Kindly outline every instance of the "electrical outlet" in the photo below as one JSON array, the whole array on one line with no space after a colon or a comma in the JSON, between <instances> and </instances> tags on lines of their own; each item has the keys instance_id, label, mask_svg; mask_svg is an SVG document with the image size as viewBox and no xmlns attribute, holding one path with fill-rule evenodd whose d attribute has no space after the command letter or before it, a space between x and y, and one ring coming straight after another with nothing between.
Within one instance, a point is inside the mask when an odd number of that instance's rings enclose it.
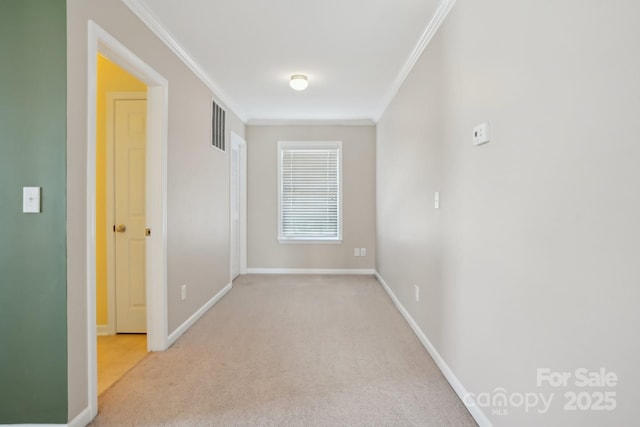
<instances>
[{"instance_id":1,"label":"electrical outlet","mask_svg":"<svg viewBox=\"0 0 640 427\"><path fill-rule=\"evenodd\" d=\"M361 256L360 248L355 248L354 251L354 256L358 257Z\"/></svg>"},{"instance_id":2,"label":"electrical outlet","mask_svg":"<svg viewBox=\"0 0 640 427\"><path fill-rule=\"evenodd\" d=\"M181 298L183 301L186 300L187 296L187 285L185 284L181 286Z\"/></svg>"},{"instance_id":3,"label":"electrical outlet","mask_svg":"<svg viewBox=\"0 0 640 427\"><path fill-rule=\"evenodd\" d=\"M361 248L360 251L360 256L364 257L366 256L366 252L367 252L366 248Z\"/></svg>"},{"instance_id":4,"label":"electrical outlet","mask_svg":"<svg viewBox=\"0 0 640 427\"><path fill-rule=\"evenodd\" d=\"M414 285L415 289L415 296L416 302L419 302L420 292L419 286L418 285Z\"/></svg>"}]
</instances>

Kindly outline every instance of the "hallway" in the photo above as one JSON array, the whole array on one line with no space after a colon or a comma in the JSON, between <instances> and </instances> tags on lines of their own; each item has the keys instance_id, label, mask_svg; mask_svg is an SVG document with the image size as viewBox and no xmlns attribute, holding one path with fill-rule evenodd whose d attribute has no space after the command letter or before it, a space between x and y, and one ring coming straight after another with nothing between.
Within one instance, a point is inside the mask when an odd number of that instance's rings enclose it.
<instances>
[{"instance_id":1,"label":"hallway","mask_svg":"<svg viewBox=\"0 0 640 427\"><path fill-rule=\"evenodd\" d=\"M301 426L370 425L471 426L475 423L376 279L371 276L280 276L255 275L238 277L232 290L173 346L164 353L152 353L102 396L98 416L91 426L130 425L142 426L165 425L297 425Z\"/></svg>"}]
</instances>

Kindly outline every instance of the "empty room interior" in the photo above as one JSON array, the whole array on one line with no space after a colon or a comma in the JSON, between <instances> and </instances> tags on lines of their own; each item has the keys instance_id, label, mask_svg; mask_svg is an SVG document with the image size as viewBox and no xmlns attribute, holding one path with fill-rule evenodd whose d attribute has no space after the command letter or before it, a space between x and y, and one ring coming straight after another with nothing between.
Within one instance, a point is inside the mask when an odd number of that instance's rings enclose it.
<instances>
[{"instance_id":1,"label":"empty room interior","mask_svg":"<svg viewBox=\"0 0 640 427\"><path fill-rule=\"evenodd\" d=\"M58 426L166 425L357 426L637 426L634 403L640 396L640 309L640 146L637 133L640 114L640 3L634 1L382 0L337 1L0 0L0 375L0 424Z\"/></svg>"}]
</instances>

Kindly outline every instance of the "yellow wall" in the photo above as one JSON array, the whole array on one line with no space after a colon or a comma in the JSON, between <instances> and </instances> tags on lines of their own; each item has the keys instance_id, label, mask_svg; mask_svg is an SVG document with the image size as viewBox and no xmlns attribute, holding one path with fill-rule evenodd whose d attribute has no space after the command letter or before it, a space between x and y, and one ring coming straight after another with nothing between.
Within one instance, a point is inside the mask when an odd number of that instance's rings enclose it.
<instances>
[{"instance_id":1,"label":"yellow wall","mask_svg":"<svg viewBox=\"0 0 640 427\"><path fill-rule=\"evenodd\" d=\"M107 278L107 261L106 240L109 227L106 223L107 208L106 203L106 174L107 144L106 137L107 93L112 92L146 92L147 88L145 84L102 56L98 55L97 118L97 132L96 151L97 155L96 178L96 199L97 203L96 218L96 241L97 245L96 252L97 256L96 265L96 321L98 325L106 325L108 321Z\"/></svg>"}]
</instances>

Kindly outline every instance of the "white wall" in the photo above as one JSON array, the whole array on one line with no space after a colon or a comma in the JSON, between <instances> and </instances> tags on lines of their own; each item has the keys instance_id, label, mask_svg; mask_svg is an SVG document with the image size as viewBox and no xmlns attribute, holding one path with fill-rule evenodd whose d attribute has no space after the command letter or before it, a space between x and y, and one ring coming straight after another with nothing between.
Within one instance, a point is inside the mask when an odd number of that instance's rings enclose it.
<instances>
[{"instance_id":1,"label":"white wall","mask_svg":"<svg viewBox=\"0 0 640 427\"><path fill-rule=\"evenodd\" d=\"M636 133L640 103L639 4L633 1L591 2L568 0L557 2L490 0L479 2L459 0L377 126L377 268L462 383L473 393L491 392L500 387L511 393L556 393L547 415L510 407L507 415L492 415L492 408L483 409L496 426L636 425L634 406L640 381L640 347L636 329L640 322L640 267L640 190L640 147ZM586 389L575 386L572 378L567 386L554 389L536 387L537 368L574 372L578 367L594 370L602 367L619 375L617 387ZM616 391L617 407L614 411L564 411L565 392ZM493 141L479 148L471 145L471 128L487 119L493 124ZM441 191L441 210L433 209L433 191ZM421 303L414 302L413 283L422 287Z\"/></svg>"},{"instance_id":2,"label":"white wall","mask_svg":"<svg viewBox=\"0 0 640 427\"><path fill-rule=\"evenodd\" d=\"M87 60L87 21L93 20L169 81L168 166L167 226L168 230L168 333L172 332L229 283L229 152L223 153L210 147L210 91L120 0L67 0L68 48L68 233L69 377L69 415L71 420L87 406L87 378L86 287L86 210ZM227 142L230 130L243 137L246 127L231 111L227 110ZM181 302L180 287L183 283L188 285L188 299Z\"/></svg>"},{"instance_id":3,"label":"white wall","mask_svg":"<svg viewBox=\"0 0 640 427\"><path fill-rule=\"evenodd\" d=\"M373 269L375 261L375 128L371 126L247 126L248 184L248 269ZM277 143L281 141L342 141L343 203L343 244L279 244L278 239L278 184ZM355 247L368 249L366 257L354 257Z\"/></svg>"}]
</instances>

